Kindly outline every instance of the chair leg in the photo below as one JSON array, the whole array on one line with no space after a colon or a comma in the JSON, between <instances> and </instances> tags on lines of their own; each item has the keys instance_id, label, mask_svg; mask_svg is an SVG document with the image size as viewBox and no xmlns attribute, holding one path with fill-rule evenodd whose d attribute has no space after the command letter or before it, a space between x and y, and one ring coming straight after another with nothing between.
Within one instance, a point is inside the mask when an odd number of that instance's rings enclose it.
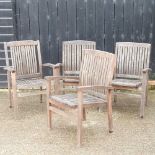
<instances>
[{"instance_id":1,"label":"chair leg","mask_svg":"<svg viewBox=\"0 0 155 155\"><path fill-rule=\"evenodd\" d=\"M52 112L49 108L50 105L51 107L51 105L47 100L47 112L48 124L48 128L51 129L52 127Z\"/></svg>"},{"instance_id":2,"label":"chair leg","mask_svg":"<svg viewBox=\"0 0 155 155\"><path fill-rule=\"evenodd\" d=\"M8 88L9 98L10 106L8 107L12 108L13 105L12 100L12 94L11 89L8 85Z\"/></svg>"},{"instance_id":3,"label":"chair leg","mask_svg":"<svg viewBox=\"0 0 155 155\"><path fill-rule=\"evenodd\" d=\"M148 103L148 86L146 86L145 93L145 104L147 107Z\"/></svg>"},{"instance_id":4,"label":"chair leg","mask_svg":"<svg viewBox=\"0 0 155 155\"><path fill-rule=\"evenodd\" d=\"M117 101L117 95L114 95L114 103L118 102Z\"/></svg>"},{"instance_id":5,"label":"chair leg","mask_svg":"<svg viewBox=\"0 0 155 155\"><path fill-rule=\"evenodd\" d=\"M143 118L144 116L144 109L146 101L145 102L146 97L144 91L141 96L141 100L140 111L140 117Z\"/></svg>"},{"instance_id":6,"label":"chair leg","mask_svg":"<svg viewBox=\"0 0 155 155\"><path fill-rule=\"evenodd\" d=\"M12 90L13 100L13 104L15 113L15 115L18 109L17 98L17 91L16 78L16 73L14 72L11 73L12 81Z\"/></svg>"},{"instance_id":7,"label":"chair leg","mask_svg":"<svg viewBox=\"0 0 155 155\"><path fill-rule=\"evenodd\" d=\"M14 112L17 113L18 109L17 97L17 93L15 89L13 89L13 102Z\"/></svg>"},{"instance_id":8,"label":"chair leg","mask_svg":"<svg viewBox=\"0 0 155 155\"><path fill-rule=\"evenodd\" d=\"M42 94L40 94L40 103L42 103ZM42 91L42 85L40 88L40 91Z\"/></svg>"},{"instance_id":9,"label":"chair leg","mask_svg":"<svg viewBox=\"0 0 155 155\"><path fill-rule=\"evenodd\" d=\"M109 129L109 133L112 133L113 132L112 127L113 129L112 118L112 92L111 91L113 90L108 90L108 104L107 102L108 115Z\"/></svg>"},{"instance_id":10,"label":"chair leg","mask_svg":"<svg viewBox=\"0 0 155 155\"><path fill-rule=\"evenodd\" d=\"M114 101L115 105L117 101L117 96L118 95L114 94ZM114 89L114 93L115 92L118 90Z\"/></svg>"},{"instance_id":11,"label":"chair leg","mask_svg":"<svg viewBox=\"0 0 155 155\"><path fill-rule=\"evenodd\" d=\"M52 127L52 111L48 109L47 114L48 112L48 128L51 129Z\"/></svg>"},{"instance_id":12,"label":"chair leg","mask_svg":"<svg viewBox=\"0 0 155 155\"><path fill-rule=\"evenodd\" d=\"M83 121L86 121L86 111L84 107L83 110Z\"/></svg>"},{"instance_id":13,"label":"chair leg","mask_svg":"<svg viewBox=\"0 0 155 155\"><path fill-rule=\"evenodd\" d=\"M82 142L82 117L79 113L78 117L77 130L77 146L80 147Z\"/></svg>"}]
</instances>

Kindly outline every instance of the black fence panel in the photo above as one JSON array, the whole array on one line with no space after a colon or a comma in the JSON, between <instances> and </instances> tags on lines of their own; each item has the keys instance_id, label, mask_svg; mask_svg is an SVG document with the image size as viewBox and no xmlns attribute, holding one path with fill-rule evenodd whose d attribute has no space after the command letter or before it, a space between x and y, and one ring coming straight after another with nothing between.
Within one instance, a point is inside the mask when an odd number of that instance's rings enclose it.
<instances>
[{"instance_id":1,"label":"black fence panel","mask_svg":"<svg viewBox=\"0 0 155 155\"><path fill-rule=\"evenodd\" d=\"M56 63L62 61L62 41L79 39L84 40L89 40L96 41L98 49L108 51L114 53L115 43L119 41L147 42L152 44L151 62L150 66L155 73L155 0L16 0L16 4L15 8L16 16L15 15L17 39L20 40L32 39L36 40L40 40L43 62L47 62Z\"/></svg>"},{"instance_id":2,"label":"black fence panel","mask_svg":"<svg viewBox=\"0 0 155 155\"><path fill-rule=\"evenodd\" d=\"M154 28L155 0L100 0L16 0L17 23L18 37L19 40L24 39L38 39L41 41L41 45L43 60L43 62L50 62L54 63L61 62L62 58L62 41L67 40L81 39L88 40L92 40L97 42L97 48L103 50L114 52L115 43L119 41L125 41L146 42L153 43L155 33ZM154 63L155 59L151 58L151 66L155 67ZM154 67L153 67L153 71L155 71ZM154 50L154 44L153 47Z\"/></svg>"}]
</instances>

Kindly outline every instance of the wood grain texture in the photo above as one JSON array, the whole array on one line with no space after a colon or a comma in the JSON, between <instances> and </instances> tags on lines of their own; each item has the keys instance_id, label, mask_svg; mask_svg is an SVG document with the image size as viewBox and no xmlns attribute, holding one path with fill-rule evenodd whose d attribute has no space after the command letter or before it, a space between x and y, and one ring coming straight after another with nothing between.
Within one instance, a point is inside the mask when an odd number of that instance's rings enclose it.
<instances>
[{"instance_id":1,"label":"wood grain texture","mask_svg":"<svg viewBox=\"0 0 155 155\"><path fill-rule=\"evenodd\" d=\"M75 118L73 119L77 121L77 145L80 147L82 143L82 122L86 117L84 112L86 108L103 106L104 102L108 104L108 116L109 132L112 132L112 100L112 96L111 92L112 90L110 86L113 78L114 72L116 65L116 59L115 55L104 51L101 51L93 49L85 49L84 53L85 53L83 58L82 61L80 71L80 75L79 77L80 81L77 93L73 94L74 93L57 94L57 91L52 94L50 90L48 89L47 94L47 98L48 120L48 126L51 127L52 118L51 115L53 112L58 114L64 117ZM67 77L63 77L59 76L60 77L47 77L47 86L52 84L49 82L53 79L58 79L56 80L62 79ZM70 115L70 110L74 110L74 114ZM59 86L56 84L57 87L61 87Z\"/></svg>"},{"instance_id":2,"label":"wood grain texture","mask_svg":"<svg viewBox=\"0 0 155 155\"><path fill-rule=\"evenodd\" d=\"M115 53L117 57L117 64L115 77L117 77L113 80L112 84L115 90L136 90L138 94L140 93L139 97L141 98L140 113L140 117L143 118L144 116L144 108L146 104L147 106L148 86L148 71L150 59L151 46L152 45L148 43L144 43L124 42L117 42L116 45ZM128 93L133 94L132 92L130 93L130 92ZM145 69L146 71L146 72L144 71Z\"/></svg>"},{"instance_id":3,"label":"wood grain texture","mask_svg":"<svg viewBox=\"0 0 155 155\"><path fill-rule=\"evenodd\" d=\"M27 40L23 40L25 41L16 41L5 43L5 48L6 66L8 83L8 87L10 103L10 107L14 106L16 110L18 106L17 101L17 97L25 97L27 96L44 94L46 93L41 89L46 86L45 80L43 79L42 78L42 61L41 56L40 45L39 41ZM38 88L39 90L40 91L26 92L19 91L17 90L24 89L31 89L34 88ZM42 96L40 96L41 101L42 103ZM11 58L11 62L9 61Z\"/></svg>"}]
</instances>

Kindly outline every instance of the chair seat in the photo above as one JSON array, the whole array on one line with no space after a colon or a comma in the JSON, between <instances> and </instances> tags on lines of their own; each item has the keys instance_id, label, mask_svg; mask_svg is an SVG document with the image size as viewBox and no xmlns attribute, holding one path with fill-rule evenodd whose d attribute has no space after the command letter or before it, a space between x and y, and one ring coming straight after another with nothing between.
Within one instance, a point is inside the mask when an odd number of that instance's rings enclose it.
<instances>
[{"instance_id":1,"label":"chair seat","mask_svg":"<svg viewBox=\"0 0 155 155\"><path fill-rule=\"evenodd\" d=\"M112 85L115 86L131 87L136 88L142 85L142 82L139 80L137 80L133 79L135 80L129 79L115 79L112 81Z\"/></svg>"},{"instance_id":2,"label":"chair seat","mask_svg":"<svg viewBox=\"0 0 155 155\"><path fill-rule=\"evenodd\" d=\"M65 104L71 107L77 107L78 103L78 99L77 94L66 94L62 95L58 95L50 96L50 99L55 101L61 103ZM98 104L102 104L106 101L102 99L97 97L85 94L84 93L83 103L84 101L83 105L90 105L98 103Z\"/></svg>"},{"instance_id":3,"label":"chair seat","mask_svg":"<svg viewBox=\"0 0 155 155\"><path fill-rule=\"evenodd\" d=\"M66 79L64 80L63 81L63 82L68 83L79 83L79 80L77 79Z\"/></svg>"},{"instance_id":4,"label":"chair seat","mask_svg":"<svg viewBox=\"0 0 155 155\"><path fill-rule=\"evenodd\" d=\"M45 79L31 78L32 79L27 79L17 80L17 88L19 89L26 88L30 88L44 86L46 85L46 80Z\"/></svg>"}]
</instances>

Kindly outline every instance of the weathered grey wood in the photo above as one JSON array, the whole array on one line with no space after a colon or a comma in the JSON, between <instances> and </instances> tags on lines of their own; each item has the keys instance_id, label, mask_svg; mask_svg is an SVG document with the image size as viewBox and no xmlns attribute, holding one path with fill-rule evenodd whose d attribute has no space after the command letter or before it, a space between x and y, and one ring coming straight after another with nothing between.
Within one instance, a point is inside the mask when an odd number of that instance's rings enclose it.
<instances>
[{"instance_id":1,"label":"weathered grey wood","mask_svg":"<svg viewBox=\"0 0 155 155\"><path fill-rule=\"evenodd\" d=\"M3 69L7 70L8 86L10 103L10 107L14 106L16 110L18 106L17 102L17 97L23 97L27 96L34 95L44 94L44 91L39 91L30 93L26 93L18 91L17 90L21 89L25 89L38 88L38 90L43 86L47 85L46 84L44 79L42 79L42 62L40 49L40 45L39 41L28 40L22 41L5 42L5 47L6 67ZM47 66L53 66L52 64L48 64ZM12 98L13 96L13 100L12 102ZM11 60L11 61L8 60L12 59ZM11 54L8 53L10 52Z\"/></svg>"},{"instance_id":2,"label":"weathered grey wood","mask_svg":"<svg viewBox=\"0 0 155 155\"><path fill-rule=\"evenodd\" d=\"M102 104L107 103L108 116L109 126L109 132L112 132L112 104L111 100L112 96L112 87L110 87L113 78L114 72L116 65L116 59L115 55L107 52L91 49L87 49L83 51L85 53L81 63L79 80L80 82L78 87L77 88L77 93L61 94L59 94L55 95L55 92L52 94L50 89L49 88L51 85L50 81L55 80L72 79L75 77L73 76L60 76L46 77L48 90L47 91L47 98L48 124L49 128L51 128L51 124L52 114L53 112L65 117L71 116L70 117L72 118L76 117L77 119L77 142L78 146L81 146L82 140L82 122L85 118L85 112L84 114L85 108L104 106ZM72 114L72 116L68 115L69 112L70 114L70 110L74 112L76 114ZM56 83L57 87L60 87L57 85Z\"/></svg>"},{"instance_id":3,"label":"weathered grey wood","mask_svg":"<svg viewBox=\"0 0 155 155\"><path fill-rule=\"evenodd\" d=\"M134 90L134 89L141 93L139 96L141 97L140 116L141 117L145 116L144 115L144 107L147 103L147 99L148 77L149 65L150 59L151 45L147 43L142 43L124 42L117 42L116 45L115 53L117 57L117 63L115 79L113 80L112 84L115 90L120 89Z\"/></svg>"},{"instance_id":4,"label":"weathered grey wood","mask_svg":"<svg viewBox=\"0 0 155 155\"><path fill-rule=\"evenodd\" d=\"M62 57L63 55L62 59L63 75L66 76L72 75L73 76L79 76L80 67L82 59L84 55L84 50L87 49L96 49L96 43L92 41L80 40L73 40L71 41L64 41L62 47L63 45ZM73 83L78 84L78 82L79 81L71 79L73 80L68 79L70 80L66 80L65 85L69 85ZM53 72L54 74L52 75L56 76L56 74ZM61 75L60 74L60 73L61 72L57 73L57 74ZM58 68L56 69L58 70ZM59 70L60 71L60 68Z\"/></svg>"},{"instance_id":5,"label":"weathered grey wood","mask_svg":"<svg viewBox=\"0 0 155 155\"><path fill-rule=\"evenodd\" d=\"M63 65L63 69L64 75L68 75L66 74L69 73L71 75L75 73L76 72L78 73L80 71L80 67L82 58L84 55L84 54L83 50L88 49L96 49L96 43L92 41L78 40L75 40L71 41L64 41L63 44L63 59L62 63Z\"/></svg>"}]
</instances>

